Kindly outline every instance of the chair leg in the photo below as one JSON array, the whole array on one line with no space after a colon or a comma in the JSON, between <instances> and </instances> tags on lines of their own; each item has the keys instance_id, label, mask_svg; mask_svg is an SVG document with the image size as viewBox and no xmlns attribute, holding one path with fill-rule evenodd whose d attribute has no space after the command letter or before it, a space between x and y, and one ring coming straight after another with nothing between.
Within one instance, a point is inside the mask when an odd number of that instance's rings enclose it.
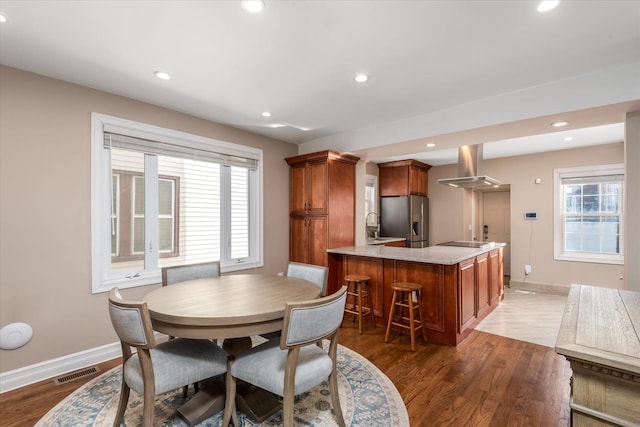
<instances>
[{"instance_id":1,"label":"chair leg","mask_svg":"<svg viewBox=\"0 0 640 427\"><path fill-rule=\"evenodd\" d=\"M345 422L344 420L340 402L339 397L337 382L337 375L335 371L330 375L329 380L329 385L332 401L332 403L338 425L341 427L345 427Z\"/></svg>"},{"instance_id":2,"label":"chair leg","mask_svg":"<svg viewBox=\"0 0 640 427\"><path fill-rule=\"evenodd\" d=\"M358 311L358 326L359 334L362 334L363 326L363 318L362 297L362 285L361 283L357 283L357 289Z\"/></svg>"},{"instance_id":3,"label":"chair leg","mask_svg":"<svg viewBox=\"0 0 640 427\"><path fill-rule=\"evenodd\" d=\"M412 351L416 351L415 344L415 322L414 313L413 296L413 292L410 292L409 295L408 306L409 304L409 319L410 331L411 345L411 349Z\"/></svg>"},{"instance_id":4,"label":"chair leg","mask_svg":"<svg viewBox=\"0 0 640 427\"><path fill-rule=\"evenodd\" d=\"M119 403L116 415L113 426L117 427L121 426L126 408L127 408L130 391L129 387L124 380L124 375L122 378L122 382Z\"/></svg>"},{"instance_id":5,"label":"chair leg","mask_svg":"<svg viewBox=\"0 0 640 427\"><path fill-rule=\"evenodd\" d=\"M367 288L367 295L369 303L370 315L372 322L372 323L373 328L376 328L376 324L375 317L373 309L372 296L371 298L370 288Z\"/></svg>"},{"instance_id":6,"label":"chair leg","mask_svg":"<svg viewBox=\"0 0 640 427\"><path fill-rule=\"evenodd\" d=\"M393 320L393 316L395 315L395 306L397 298L397 293L395 290L392 295L392 299L387 326L384 342L387 343L389 339L391 329Z\"/></svg>"},{"instance_id":7,"label":"chair leg","mask_svg":"<svg viewBox=\"0 0 640 427\"><path fill-rule=\"evenodd\" d=\"M294 427L294 406L295 402L293 392L293 390L286 390L285 388L283 399L283 408L282 410L283 414L282 418L284 427Z\"/></svg>"},{"instance_id":8,"label":"chair leg","mask_svg":"<svg viewBox=\"0 0 640 427\"><path fill-rule=\"evenodd\" d=\"M153 427L154 406L155 402L155 391L154 387L145 386L143 394L143 427Z\"/></svg>"}]
</instances>

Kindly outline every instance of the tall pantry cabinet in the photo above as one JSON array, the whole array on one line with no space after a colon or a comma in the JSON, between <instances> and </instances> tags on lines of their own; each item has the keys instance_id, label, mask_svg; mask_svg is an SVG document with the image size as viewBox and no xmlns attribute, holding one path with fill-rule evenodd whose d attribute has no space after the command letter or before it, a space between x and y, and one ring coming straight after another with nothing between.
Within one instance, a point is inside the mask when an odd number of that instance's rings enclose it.
<instances>
[{"instance_id":1,"label":"tall pantry cabinet","mask_svg":"<svg viewBox=\"0 0 640 427\"><path fill-rule=\"evenodd\" d=\"M290 167L290 261L326 266L329 264L326 249L354 245L355 237L355 166L360 158L347 154L329 150L320 152L301 155L285 159Z\"/></svg>"}]
</instances>

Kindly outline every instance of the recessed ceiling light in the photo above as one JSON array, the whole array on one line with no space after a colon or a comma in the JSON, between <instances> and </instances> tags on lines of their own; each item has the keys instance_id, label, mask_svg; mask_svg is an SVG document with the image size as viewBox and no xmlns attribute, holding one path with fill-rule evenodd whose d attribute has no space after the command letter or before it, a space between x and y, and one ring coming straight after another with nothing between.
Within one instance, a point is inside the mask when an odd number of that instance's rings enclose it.
<instances>
[{"instance_id":1,"label":"recessed ceiling light","mask_svg":"<svg viewBox=\"0 0 640 427\"><path fill-rule=\"evenodd\" d=\"M537 9L540 12L545 12L553 9L558 6L559 2L559 0L546 0L542 1L538 4Z\"/></svg>"},{"instance_id":2,"label":"recessed ceiling light","mask_svg":"<svg viewBox=\"0 0 640 427\"><path fill-rule=\"evenodd\" d=\"M426 147L431 148L436 146L436 144L434 143L428 143L427 142Z\"/></svg>"},{"instance_id":3,"label":"recessed ceiling light","mask_svg":"<svg viewBox=\"0 0 640 427\"><path fill-rule=\"evenodd\" d=\"M264 8L265 4L263 0L242 0L241 3L241 7L246 11L252 13L257 13L261 12Z\"/></svg>"},{"instance_id":4,"label":"recessed ceiling light","mask_svg":"<svg viewBox=\"0 0 640 427\"><path fill-rule=\"evenodd\" d=\"M3 14L0 14L0 23L4 23L8 21L7 17Z\"/></svg>"},{"instance_id":5,"label":"recessed ceiling light","mask_svg":"<svg viewBox=\"0 0 640 427\"><path fill-rule=\"evenodd\" d=\"M565 142L572 141L573 139L573 137L572 136L568 136L563 139Z\"/></svg>"},{"instance_id":6,"label":"recessed ceiling light","mask_svg":"<svg viewBox=\"0 0 640 427\"><path fill-rule=\"evenodd\" d=\"M551 126L556 127L561 127L565 126L569 124L569 122L565 121L560 121L558 122L552 123Z\"/></svg>"},{"instance_id":7,"label":"recessed ceiling light","mask_svg":"<svg viewBox=\"0 0 640 427\"><path fill-rule=\"evenodd\" d=\"M168 73L161 71L157 71L154 73L157 78L163 80L167 80L171 79L171 77Z\"/></svg>"},{"instance_id":8,"label":"recessed ceiling light","mask_svg":"<svg viewBox=\"0 0 640 427\"><path fill-rule=\"evenodd\" d=\"M265 111L260 114L264 117L271 117L272 114L270 112L266 111Z\"/></svg>"},{"instance_id":9,"label":"recessed ceiling light","mask_svg":"<svg viewBox=\"0 0 640 427\"><path fill-rule=\"evenodd\" d=\"M359 83L363 83L367 81L368 81L369 78L368 75L361 73L354 76L354 80Z\"/></svg>"}]
</instances>

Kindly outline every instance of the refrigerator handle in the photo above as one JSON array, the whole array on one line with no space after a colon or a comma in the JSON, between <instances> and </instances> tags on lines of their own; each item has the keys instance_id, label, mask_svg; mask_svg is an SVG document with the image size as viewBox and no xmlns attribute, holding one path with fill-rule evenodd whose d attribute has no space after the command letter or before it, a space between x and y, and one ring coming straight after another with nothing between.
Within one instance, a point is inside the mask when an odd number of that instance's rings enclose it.
<instances>
[{"instance_id":1,"label":"refrigerator handle","mask_svg":"<svg viewBox=\"0 0 640 427\"><path fill-rule=\"evenodd\" d=\"M420 235L420 226L419 222L413 222L412 225L412 234L413 236L417 236Z\"/></svg>"}]
</instances>

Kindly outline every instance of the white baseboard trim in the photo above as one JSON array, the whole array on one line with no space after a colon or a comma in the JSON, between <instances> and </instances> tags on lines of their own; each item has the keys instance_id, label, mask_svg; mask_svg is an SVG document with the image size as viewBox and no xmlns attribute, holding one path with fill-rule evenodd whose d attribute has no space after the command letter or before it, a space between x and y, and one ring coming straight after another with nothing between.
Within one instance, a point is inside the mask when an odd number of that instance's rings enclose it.
<instances>
[{"instance_id":1,"label":"white baseboard trim","mask_svg":"<svg viewBox=\"0 0 640 427\"><path fill-rule=\"evenodd\" d=\"M119 357L121 356L121 347L120 342L114 343L53 359L38 363L14 370L0 373L0 393L2 393L31 384L69 372Z\"/></svg>"}]
</instances>

